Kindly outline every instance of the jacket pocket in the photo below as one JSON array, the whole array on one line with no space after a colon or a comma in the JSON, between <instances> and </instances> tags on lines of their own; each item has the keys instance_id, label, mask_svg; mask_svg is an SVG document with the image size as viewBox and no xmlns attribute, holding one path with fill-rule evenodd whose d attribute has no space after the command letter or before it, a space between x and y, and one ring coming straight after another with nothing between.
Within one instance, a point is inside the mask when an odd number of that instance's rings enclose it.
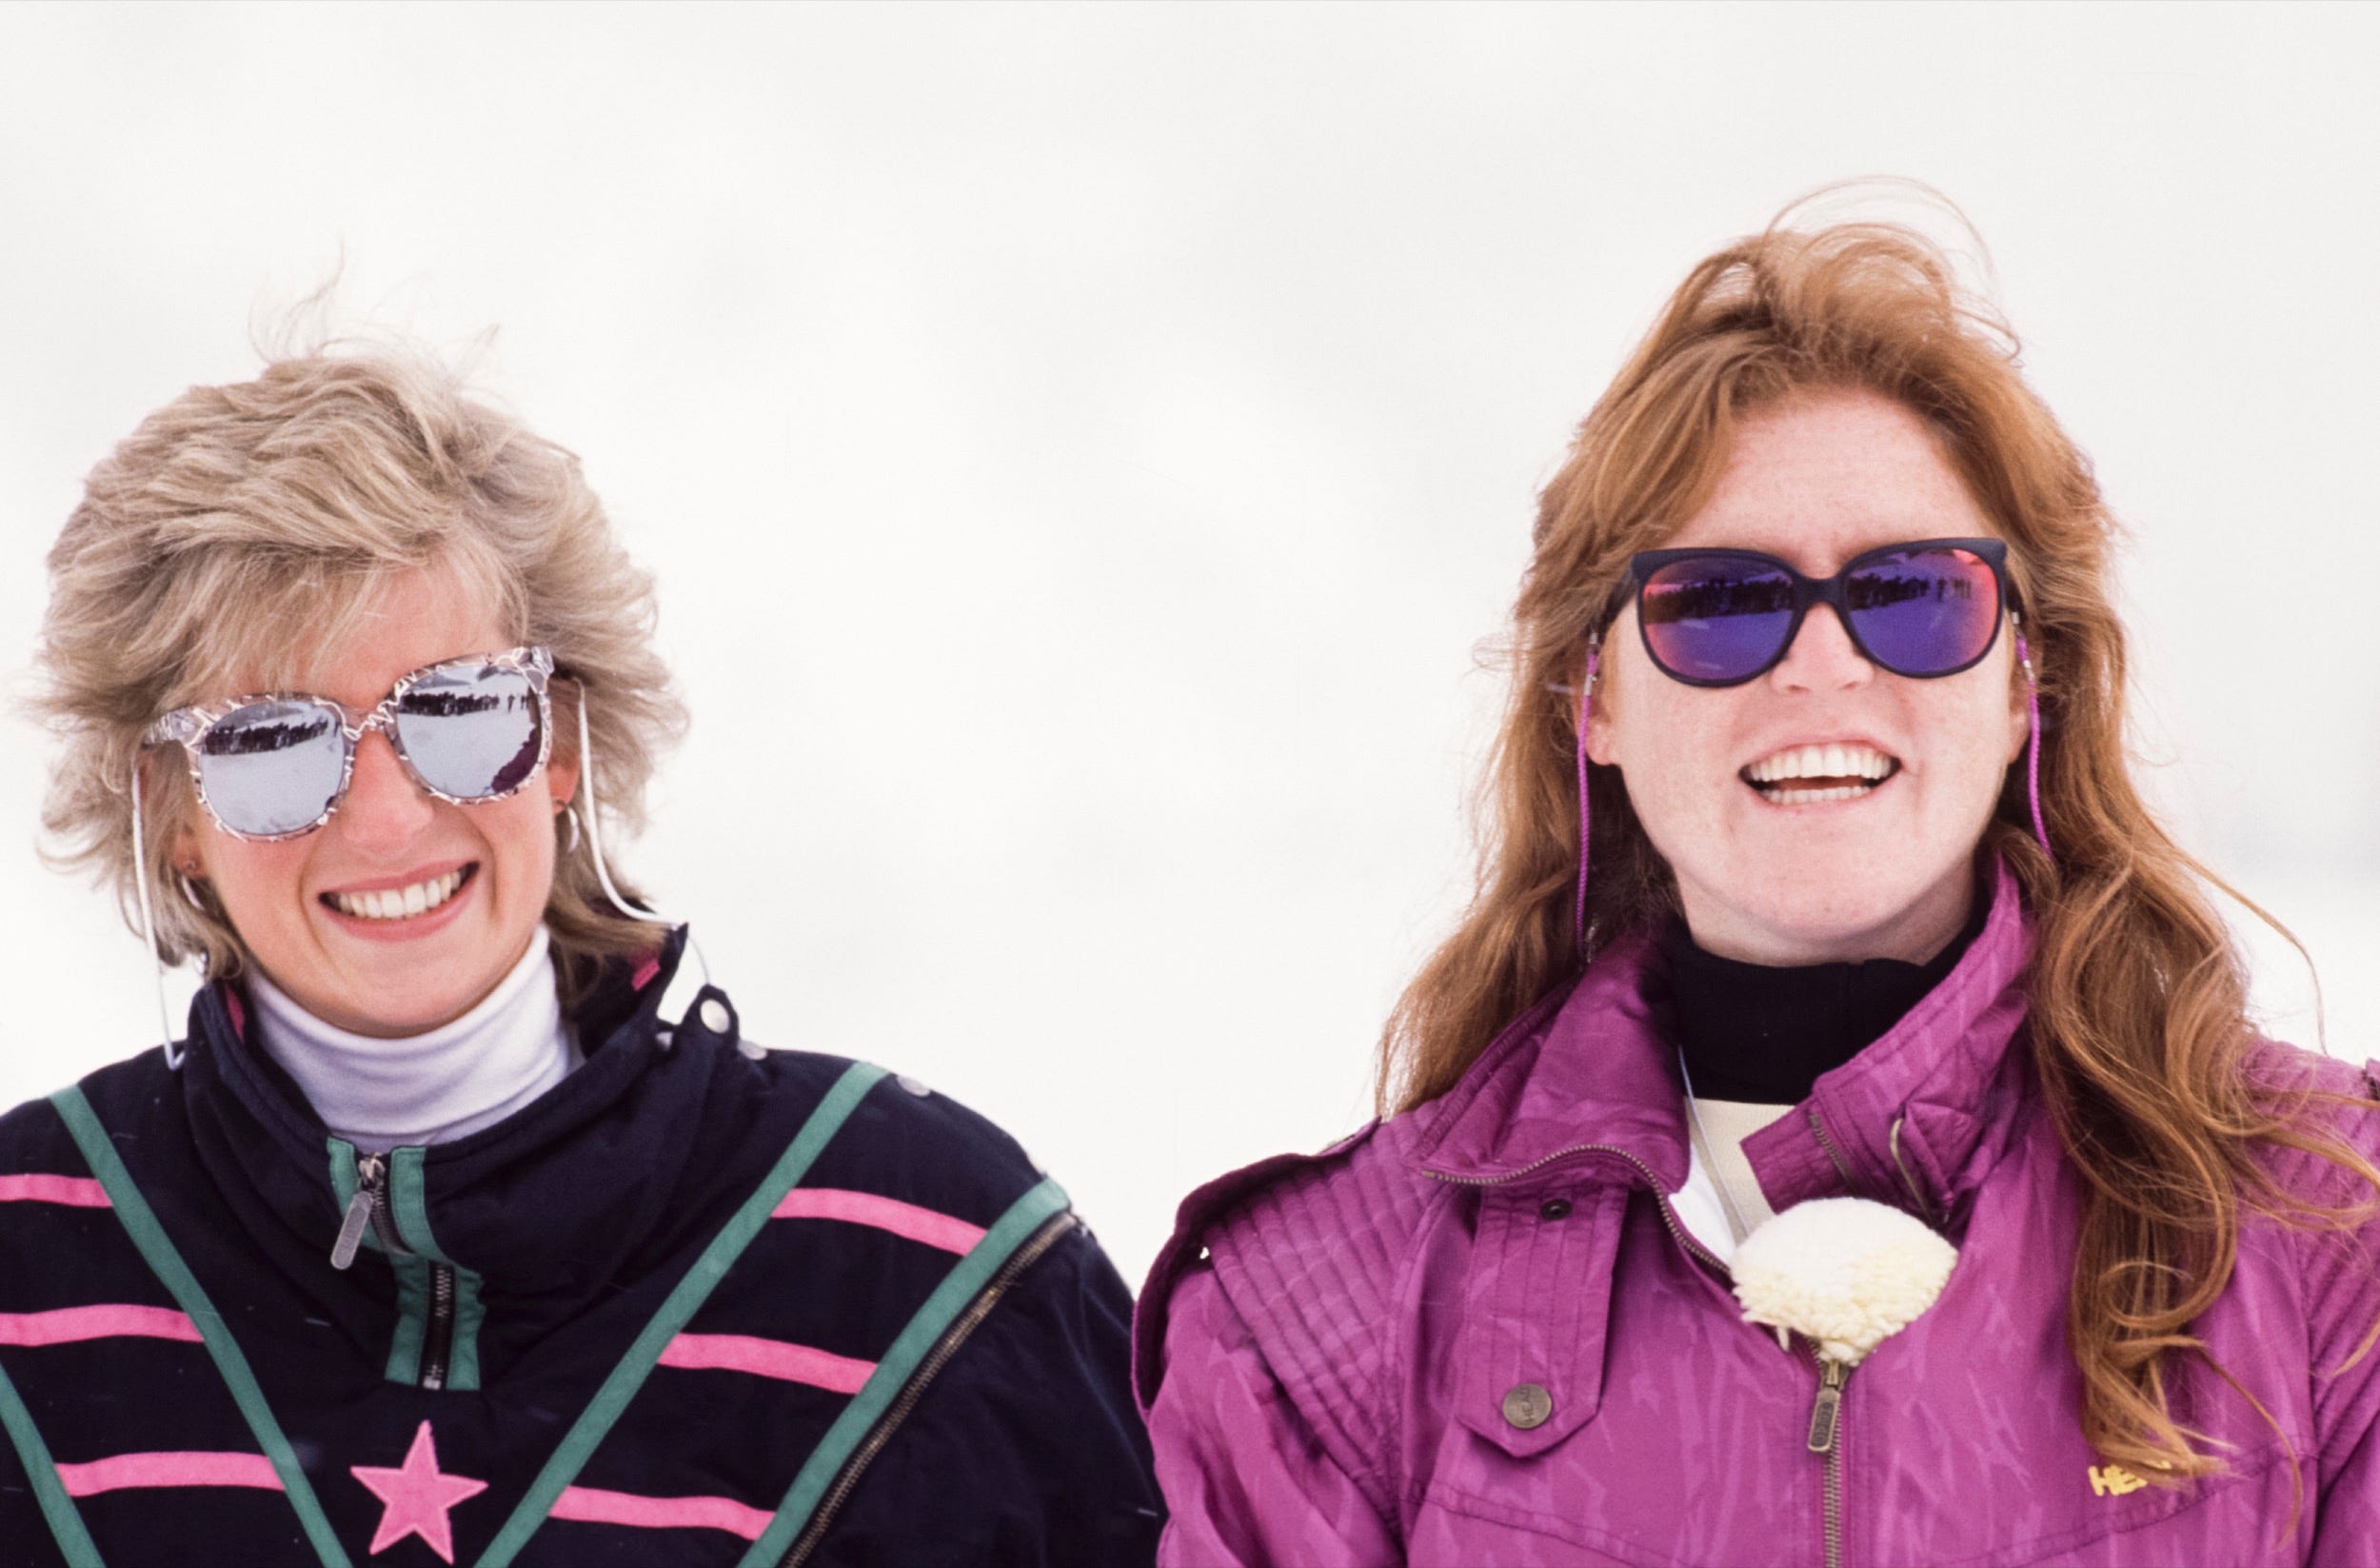
<instances>
[{"instance_id":1,"label":"jacket pocket","mask_svg":"<svg viewBox=\"0 0 2380 1568\"><path fill-rule=\"evenodd\" d=\"M1453 1368L1458 1419L1471 1431L1515 1458L1533 1458L1556 1446L1593 1416L1600 1400L1613 1266L1629 1192L1623 1186L1583 1183L1574 1189L1488 1190L1481 1197Z\"/></svg>"}]
</instances>

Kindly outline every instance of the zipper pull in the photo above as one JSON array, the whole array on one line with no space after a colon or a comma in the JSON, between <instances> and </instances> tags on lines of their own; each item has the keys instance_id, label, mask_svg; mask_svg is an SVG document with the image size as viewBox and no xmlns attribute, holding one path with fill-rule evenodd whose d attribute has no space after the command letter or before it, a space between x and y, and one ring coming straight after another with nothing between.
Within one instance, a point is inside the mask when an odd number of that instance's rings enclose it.
<instances>
[{"instance_id":1,"label":"zipper pull","mask_svg":"<svg viewBox=\"0 0 2380 1568\"><path fill-rule=\"evenodd\" d=\"M379 1154L367 1154L357 1158L358 1186L347 1206L329 1259L334 1269L345 1270L350 1266L360 1247L365 1229L373 1220L386 1172L386 1161Z\"/></svg>"},{"instance_id":2,"label":"zipper pull","mask_svg":"<svg viewBox=\"0 0 2380 1568\"><path fill-rule=\"evenodd\" d=\"M1849 1367L1843 1362L1828 1359L1822 1362L1822 1377L1814 1406L1806 1445L1812 1453L1823 1455L1831 1453L1835 1445L1842 1390L1848 1377Z\"/></svg>"},{"instance_id":3,"label":"zipper pull","mask_svg":"<svg viewBox=\"0 0 2380 1568\"><path fill-rule=\"evenodd\" d=\"M342 1224L330 1255L330 1261L333 1269L344 1270L350 1266L359 1249L363 1235L369 1221L372 1206L372 1198L369 1192L359 1188L347 1206Z\"/></svg>"}]
</instances>

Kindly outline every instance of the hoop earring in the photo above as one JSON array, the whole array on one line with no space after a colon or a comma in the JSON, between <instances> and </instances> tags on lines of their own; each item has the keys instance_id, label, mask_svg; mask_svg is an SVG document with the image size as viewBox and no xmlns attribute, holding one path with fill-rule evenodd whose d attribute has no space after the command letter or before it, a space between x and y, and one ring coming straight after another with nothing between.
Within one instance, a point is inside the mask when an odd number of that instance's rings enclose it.
<instances>
[{"instance_id":1,"label":"hoop earring","mask_svg":"<svg viewBox=\"0 0 2380 1568\"><path fill-rule=\"evenodd\" d=\"M556 814L567 824L567 838L561 854L565 858L578 852L581 841L581 830L577 815L566 804L558 809Z\"/></svg>"},{"instance_id":2,"label":"hoop earring","mask_svg":"<svg viewBox=\"0 0 2380 1568\"><path fill-rule=\"evenodd\" d=\"M1590 799L1589 762L1586 745L1589 708L1599 667L1599 632L1590 637L1585 669L1576 711L1575 734L1579 822L1578 844L1578 869L1574 914L1575 940L1581 959L1586 953L1586 917L1590 843Z\"/></svg>"}]
</instances>

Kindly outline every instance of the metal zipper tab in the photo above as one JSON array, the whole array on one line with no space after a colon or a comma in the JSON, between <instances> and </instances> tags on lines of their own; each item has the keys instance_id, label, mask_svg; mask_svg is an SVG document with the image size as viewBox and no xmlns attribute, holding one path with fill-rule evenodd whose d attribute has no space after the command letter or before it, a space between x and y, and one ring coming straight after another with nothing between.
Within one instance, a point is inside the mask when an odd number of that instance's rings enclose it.
<instances>
[{"instance_id":1,"label":"metal zipper tab","mask_svg":"<svg viewBox=\"0 0 2380 1568\"><path fill-rule=\"evenodd\" d=\"M1822 1376L1814 1405L1807 1441L1808 1449L1815 1454L1827 1455L1833 1452L1835 1442L1842 1391L1850 1371L1844 1362L1829 1360L1822 1362Z\"/></svg>"},{"instance_id":2,"label":"metal zipper tab","mask_svg":"<svg viewBox=\"0 0 2380 1568\"><path fill-rule=\"evenodd\" d=\"M342 1224L330 1254L330 1261L333 1269L344 1270L351 1265L358 1252L365 1230L369 1223L373 1201L370 1192L359 1187L347 1205Z\"/></svg>"},{"instance_id":3,"label":"metal zipper tab","mask_svg":"<svg viewBox=\"0 0 2380 1568\"><path fill-rule=\"evenodd\" d=\"M400 1241L391 1214L387 1191L388 1163L381 1154L359 1154L356 1160L357 1188L348 1204L330 1257L333 1267L344 1270L352 1264L361 1242L363 1228L368 1222L384 1249L392 1256L409 1256L412 1251Z\"/></svg>"}]
</instances>

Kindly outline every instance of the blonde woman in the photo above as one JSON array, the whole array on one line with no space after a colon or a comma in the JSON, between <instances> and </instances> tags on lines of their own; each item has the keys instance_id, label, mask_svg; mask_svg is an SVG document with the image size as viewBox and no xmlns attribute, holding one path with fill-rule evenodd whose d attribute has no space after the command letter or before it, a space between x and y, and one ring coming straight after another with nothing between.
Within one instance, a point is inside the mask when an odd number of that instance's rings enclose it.
<instances>
[{"instance_id":1,"label":"blonde woman","mask_svg":"<svg viewBox=\"0 0 2380 1568\"><path fill-rule=\"evenodd\" d=\"M1128 1562L1148 1558L1158 1514L1123 1379L1127 1294L1059 1190L995 1127L920 1084L861 1063L757 1046L723 990L692 985L679 1018L661 1013L688 941L612 880L603 846L638 822L646 782L683 718L648 642L654 605L570 455L479 403L433 363L385 353L287 359L246 385L194 389L156 412L95 470L55 549L42 659L61 750L48 819L56 856L111 886L163 963L197 958L208 973L183 1036L0 1119L0 1549L8 1563L459 1563Z\"/></svg>"},{"instance_id":2,"label":"blonde woman","mask_svg":"<svg viewBox=\"0 0 2380 1568\"><path fill-rule=\"evenodd\" d=\"M1173 1518L1160 1558L1174 1563L2380 1563L2380 1255L2371 1077L2259 1039L2246 1019L2244 975L2197 866L2149 816L2124 761L2124 642L2109 581L2111 525L2084 457L2024 384L2006 327L1958 288L1941 253L1897 228L1780 225L1697 265L1592 413L1543 497L1513 627L1515 686L1489 785L1493 813L1477 903L1402 998L1384 1036L1381 1122L1319 1157L1272 1160L1194 1193L1142 1298L1137 1372Z\"/></svg>"}]
</instances>

